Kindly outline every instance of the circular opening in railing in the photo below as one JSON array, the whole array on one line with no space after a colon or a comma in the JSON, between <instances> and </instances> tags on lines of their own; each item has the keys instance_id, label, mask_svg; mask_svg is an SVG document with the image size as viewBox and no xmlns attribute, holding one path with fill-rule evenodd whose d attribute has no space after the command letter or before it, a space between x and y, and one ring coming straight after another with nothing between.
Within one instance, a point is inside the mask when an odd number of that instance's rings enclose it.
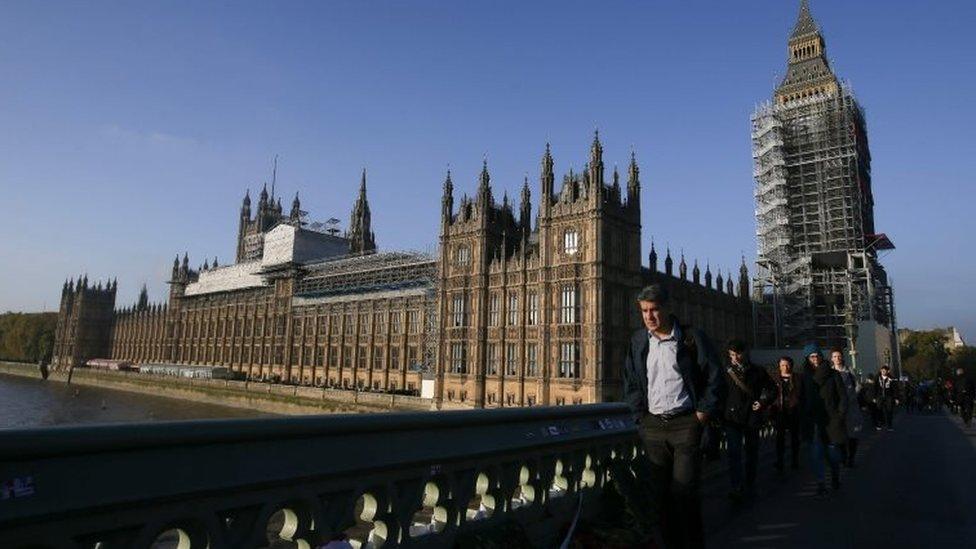
<instances>
[{"instance_id":1,"label":"circular opening in railing","mask_svg":"<svg viewBox=\"0 0 976 549\"><path fill-rule=\"evenodd\" d=\"M186 531L180 528L171 528L160 533L150 545L150 549L191 549L192 545L190 536ZM95 544L96 549L103 546L101 542Z\"/></svg>"},{"instance_id":2,"label":"circular opening in railing","mask_svg":"<svg viewBox=\"0 0 976 549\"><path fill-rule=\"evenodd\" d=\"M569 485L568 479L563 475L564 467L562 460L555 460L553 480L549 490L549 498L561 497L567 493Z\"/></svg>"},{"instance_id":3,"label":"circular opening in railing","mask_svg":"<svg viewBox=\"0 0 976 549\"><path fill-rule=\"evenodd\" d=\"M591 488L595 486L597 481L596 473L592 467L593 461L592 457L588 454L587 454L584 461L584 469L580 476L580 485L584 488Z\"/></svg>"},{"instance_id":4,"label":"circular opening in railing","mask_svg":"<svg viewBox=\"0 0 976 549\"><path fill-rule=\"evenodd\" d=\"M280 548L289 547L300 549L309 549L309 543L302 539L296 538L302 519L298 511L288 507L282 507L275 511L269 518L266 525L266 538L268 543L268 547Z\"/></svg>"},{"instance_id":5,"label":"circular opening in railing","mask_svg":"<svg viewBox=\"0 0 976 549\"><path fill-rule=\"evenodd\" d=\"M371 548L378 548L386 542L388 529L384 523L376 519L379 508L379 502L373 494L366 492L358 497L354 505L353 516L357 523L345 531L350 545L356 549Z\"/></svg>"},{"instance_id":6,"label":"circular opening in railing","mask_svg":"<svg viewBox=\"0 0 976 549\"><path fill-rule=\"evenodd\" d=\"M514 491L510 502L510 506L512 510L531 505L535 500L535 489L530 483L531 475L527 466L521 466L519 474L519 484Z\"/></svg>"},{"instance_id":7,"label":"circular opening in railing","mask_svg":"<svg viewBox=\"0 0 976 549\"><path fill-rule=\"evenodd\" d=\"M470 521L484 520L491 517L494 512L496 504L494 496L489 493L490 485L490 478L484 473L479 473L475 481L475 494L468 503L466 514L466 519Z\"/></svg>"},{"instance_id":8,"label":"circular opening in railing","mask_svg":"<svg viewBox=\"0 0 976 549\"><path fill-rule=\"evenodd\" d=\"M435 482L429 481L425 486L421 508L416 511L411 520L409 528L409 535L412 537L418 537L443 531L447 521L447 512L445 508L437 505L440 498L440 490L438 486Z\"/></svg>"}]
</instances>

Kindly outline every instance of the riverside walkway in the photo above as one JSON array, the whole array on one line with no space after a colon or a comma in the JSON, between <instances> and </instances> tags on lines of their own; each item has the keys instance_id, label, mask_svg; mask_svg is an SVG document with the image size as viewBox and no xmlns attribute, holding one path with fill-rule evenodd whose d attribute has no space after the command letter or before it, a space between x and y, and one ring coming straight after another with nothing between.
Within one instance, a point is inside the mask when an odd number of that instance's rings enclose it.
<instances>
[{"instance_id":1,"label":"riverside walkway","mask_svg":"<svg viewBox=\"0 0 976 549\"><path fill-rule=\"evenodd\" d=\"M862 443L857 468L842 470L842 488L823 499L815 498L816 486L810 473L802 468L782 481L775 478L769 451L761 458L760 495L752 504L734 507L725 498L727 487L722 479L706 480L705 521L709 532L708 547L763 548L783 547L798 548L857 548L880 547L887 549L928 547L933 548L976 548L976 427L965 428L958 418L944 413L910 415L902 413L896 418L895 431L868 432Z\"/></svg>"}]
</instances>

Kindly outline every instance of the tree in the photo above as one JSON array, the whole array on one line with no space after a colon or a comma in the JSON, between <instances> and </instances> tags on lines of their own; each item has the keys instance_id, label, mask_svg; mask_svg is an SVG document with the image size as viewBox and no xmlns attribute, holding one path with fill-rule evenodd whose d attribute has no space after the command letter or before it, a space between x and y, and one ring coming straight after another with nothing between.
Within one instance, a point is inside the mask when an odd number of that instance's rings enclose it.
<instances>
[{"instance_id":1,"label":"tree","mask_svg":"<svg viewBox=\"0 0 976 549\"><path fill-rule=\"evenodd\" d=\"M0 360L7 360L37 362L41 359L49 360L53 347L55 329L57 321L57 313L8 313L0 314Z\"/></svg>"},{"instance_id":2,"label":"tree","mask_svg":"<svg viewBox=\"0 0 976 549\"><path fill-rule=\"evenodd\" d=\"M913 379L933 379L947 376L950 371L947 365L948 354L945 348L943 331L912 331L901 345L901 353L903 368Z\"/></svg>"},{"instance_id":3,"label":"tree","mask_svg":"<svg viewBox=\"0 0 976 549\"><path fill-rule=\"evenodd\" d=\"M966 346L954 350L948 361L948 367L953 371L958 368L963 368L967 376L972 377L976 377L976 347Z\"/></svg>"}]
</instances>

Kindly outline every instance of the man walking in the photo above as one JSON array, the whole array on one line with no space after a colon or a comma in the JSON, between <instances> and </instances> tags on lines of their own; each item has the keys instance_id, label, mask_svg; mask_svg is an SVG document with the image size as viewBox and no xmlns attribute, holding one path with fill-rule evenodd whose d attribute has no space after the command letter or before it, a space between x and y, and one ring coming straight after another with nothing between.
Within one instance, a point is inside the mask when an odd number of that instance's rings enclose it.
<instances>
[{"instance_id":1,"label":"man walking","mask_svg":"<svg viewBox=\"0 0 976 549\"><path fill-rule=\"evenodd\" d=\"M708 339L700 330L680 325L670 309L668 291L662 285L654 284L643 289L638 296L638 304L644 326L633 335L623 368L624 398L633 410L651 467L652 513L655 527L660 529L669 548L695 548L704 546L700 491L701 477L700 442L703 424L719 410L719 402L724 386L724 377Z\"/></svg>"},{"instance_id":2,"label":"man walking","mask_svg":"<svg viewBox=\"0 0 976 549\"><path fill-rule=\"evenodd\" d=\"M774 388L770 376L762 369L752 364L748 357L745 344L738 340L731 340L728 345L729 366L726 371L728 392L724 408L724 423L727 445L727 453L731 486L730 498L737 502L746 497L754 496L757 470L759 431L764 417L763 412L770 404L774 397ZM743 448L745 452L743 465Z\"/></svg>"},{"instance_id":3,"label":"man walking","mask_svg":"<svg viewBox=\"0 0 976 549\"><path fill-rule=\"evenodd\" d=\"M879 409L879 415L882 422L875 427L880 431L882 427L886 427L888 431L893 431L893 416L895 407L898 403L897 382L890 375L890 369L886 364L881 368L875 383L875 402Z\"/></svg>"}]
</instances>

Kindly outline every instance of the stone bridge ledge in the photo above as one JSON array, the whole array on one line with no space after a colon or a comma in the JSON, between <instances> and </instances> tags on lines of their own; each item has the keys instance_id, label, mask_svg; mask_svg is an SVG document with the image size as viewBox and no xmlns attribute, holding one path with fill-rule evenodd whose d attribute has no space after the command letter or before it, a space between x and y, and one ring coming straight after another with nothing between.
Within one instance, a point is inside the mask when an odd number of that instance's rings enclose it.
<instances>
[{"instance_id":1,"label":"stone bridge ledge","mask_svg":"<svg viewBox=\"0 0 976 549\"><path fill-rule=\"evenodd\" d=\"M611 467L628 467L640 452L636 431L625 404L447 412L192 421L0 431L0 481L11 487L0 501L0 547L148 548L164 536L181 548L257 548L284 540L298 547L314 547L344 532L355 547L451 547L458 540L514 520L538 546L558 545L574 515L592 513L596 494L608 483Z\"/></svg>"}]
</instances>

